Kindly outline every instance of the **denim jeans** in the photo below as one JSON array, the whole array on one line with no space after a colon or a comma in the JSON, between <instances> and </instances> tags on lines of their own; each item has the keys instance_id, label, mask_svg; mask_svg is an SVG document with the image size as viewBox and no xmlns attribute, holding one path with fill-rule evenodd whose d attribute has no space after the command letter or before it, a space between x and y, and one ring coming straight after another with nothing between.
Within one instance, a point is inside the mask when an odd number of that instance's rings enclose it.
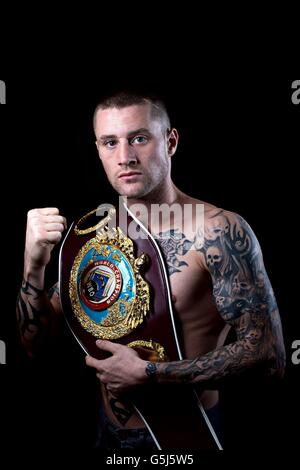
<instances>
[{"instance_id":1,"label":"denim jeans","mask_svg":"<svg viewBox=\"0 0 300 470\"><path fill-rule=\"evenodd\" d=\"M98 432L98 436L96 444L96 448L102 450L131 449L147 450L151 451L158 450L147 428L143 428L127 429L119 428L109 421L107 417L102 414Z\"/></svg>"},{"instance_id":2,"label":"denim jeans","mask_svg":"<svg viewBox=\"0 0 300 470\"><path fill-rule=\"evenodd\" d=\"M96 448L105 450L126 449L134 449L154 451L158 449L157 448L147 428L143 428L127 429L119 428L112 423L101 410L101 419L100 419L96 445ZM219 406L218 404L206 411L206 413L222 445L222 431L220 423L219 410Z\"/></svg>"}]
</instances>

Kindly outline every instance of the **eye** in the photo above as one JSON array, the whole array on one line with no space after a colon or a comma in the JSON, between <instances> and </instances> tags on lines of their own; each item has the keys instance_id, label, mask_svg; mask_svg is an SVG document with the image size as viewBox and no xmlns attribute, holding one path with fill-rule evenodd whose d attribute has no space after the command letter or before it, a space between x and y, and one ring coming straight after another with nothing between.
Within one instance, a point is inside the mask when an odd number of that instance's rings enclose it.
<instances>
[{"instance_id":1,"label":"eye","mask_svg":"<svg viewBox=\"0 0 300 470\"><path fill-rule=\"evenodd\" d=\"M131 140L131 143L142 144L146 143L148 142L148 138L147 137L142 135L139 135L135 137Z\"/></svg>"},{"instance_id":2,"label":"eye","mask_svg":"<svg viewBox=\"0 0 300 470\"><path fill-rule=\"evenodd\" d=\"M110 148L112 148L116 146L117 142L116 140L112 139L108 140L103 142L105 143L103 143L105 147Z\"/></svg>"}]
</instances>

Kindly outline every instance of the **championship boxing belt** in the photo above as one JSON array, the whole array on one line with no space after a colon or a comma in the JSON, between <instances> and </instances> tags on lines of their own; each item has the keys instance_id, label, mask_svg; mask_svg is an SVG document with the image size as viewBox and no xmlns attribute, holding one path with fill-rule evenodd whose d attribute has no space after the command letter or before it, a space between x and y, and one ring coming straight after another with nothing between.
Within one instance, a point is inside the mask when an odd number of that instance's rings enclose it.
<instances>
[{"instance_id":1,"label":"championship boxing belt","mask_svg":"<svg viewBox=\"0 0 300 470\"><path fill-rule=\"evenodd\" d=\"M110 354L97 348L95 343L98 338L117 342L135 349L143 359L153 362L158 361L177 361L182 359L173 314L168 276L162 255L155 239L125 205L121 216L112 205L105 216L95 225L84 229L86 223L96 211L92 211L77 222L72 224L63 242L60 253L59 282L62 307L69 327L85 353L99 359L107 358ZM153 383L148 383L130 394L130 400L147 427L158 449L221 449L220 444L194 389L188 385L165 385ZM129 237L130 233L144 235L140 236Z\"/></svg>"}]
</instances>

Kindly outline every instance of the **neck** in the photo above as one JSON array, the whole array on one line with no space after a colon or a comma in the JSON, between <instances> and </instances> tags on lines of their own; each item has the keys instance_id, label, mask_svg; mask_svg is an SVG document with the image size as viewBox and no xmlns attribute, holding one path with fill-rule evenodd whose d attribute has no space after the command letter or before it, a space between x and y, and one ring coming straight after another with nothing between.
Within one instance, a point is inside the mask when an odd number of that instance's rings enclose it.
<instances>
[{"instance_id":1,"label":"neck","mask_svg":"<svg viewBox=\"0 0 300 470\"><path fill-rule=\"evenodd\" d=\"M140 198L127 198L127 205L130 209L130 207L135 204L142 204L149 208L151 207L151 204L166 204L170 205L174 203L179 201L181 192L172 182L167 186L165 185L162 187L155 188L152 192Z\"/></svg>"},{"instance_id":2,"label":"neck","mask_svg":"<svg viewBox=\"0 0 300 470\"><path fill-rule=\"evenodd\" d=\"M158 188L145 197L141 198L128 198L126 202L128 208L133 210L133 212L136 216L146 227L148 226L149 231L153 233L158 233L160 230L161 232L160 225L164 219L155 220L157 219L156 215L152 220L152 210L151 206L155 204L159 205L166 204L170 206L176 203L181 203L185 195L171 182L170 187ZM169 211L167 211L167 216L169 221ZM136 204L136 207L132 207Z\"/></svg>"}]
</instances>

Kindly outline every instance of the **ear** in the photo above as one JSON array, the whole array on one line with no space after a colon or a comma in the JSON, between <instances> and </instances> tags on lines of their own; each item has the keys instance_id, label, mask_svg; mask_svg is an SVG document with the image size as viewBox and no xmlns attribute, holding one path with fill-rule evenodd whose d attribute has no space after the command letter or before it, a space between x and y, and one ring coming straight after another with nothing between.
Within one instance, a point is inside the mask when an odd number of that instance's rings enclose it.
<instances>
[{"instance_id":1,"label":"ear","mask_svg":"<svg viewBox=\"0 0 300 470\"><path fill-rule=\"evenodd\" d=\"M100 159L101 161L102 159L100 154L99 145L97 141L96 140L95 143L97 149L98 155Z\"/></svg>"},{"instance_id":2,"label":"ear","mask_svg":"<svg viewBox=\"0 0 300 470\"><path fill-rule=\"evenodd\" d=\"M167 130L167 146L168 154L170 157L173 156L176 151L178 143L179 137L179 135L176 129L174 128Z\"/></svg>"}]
</instances>

